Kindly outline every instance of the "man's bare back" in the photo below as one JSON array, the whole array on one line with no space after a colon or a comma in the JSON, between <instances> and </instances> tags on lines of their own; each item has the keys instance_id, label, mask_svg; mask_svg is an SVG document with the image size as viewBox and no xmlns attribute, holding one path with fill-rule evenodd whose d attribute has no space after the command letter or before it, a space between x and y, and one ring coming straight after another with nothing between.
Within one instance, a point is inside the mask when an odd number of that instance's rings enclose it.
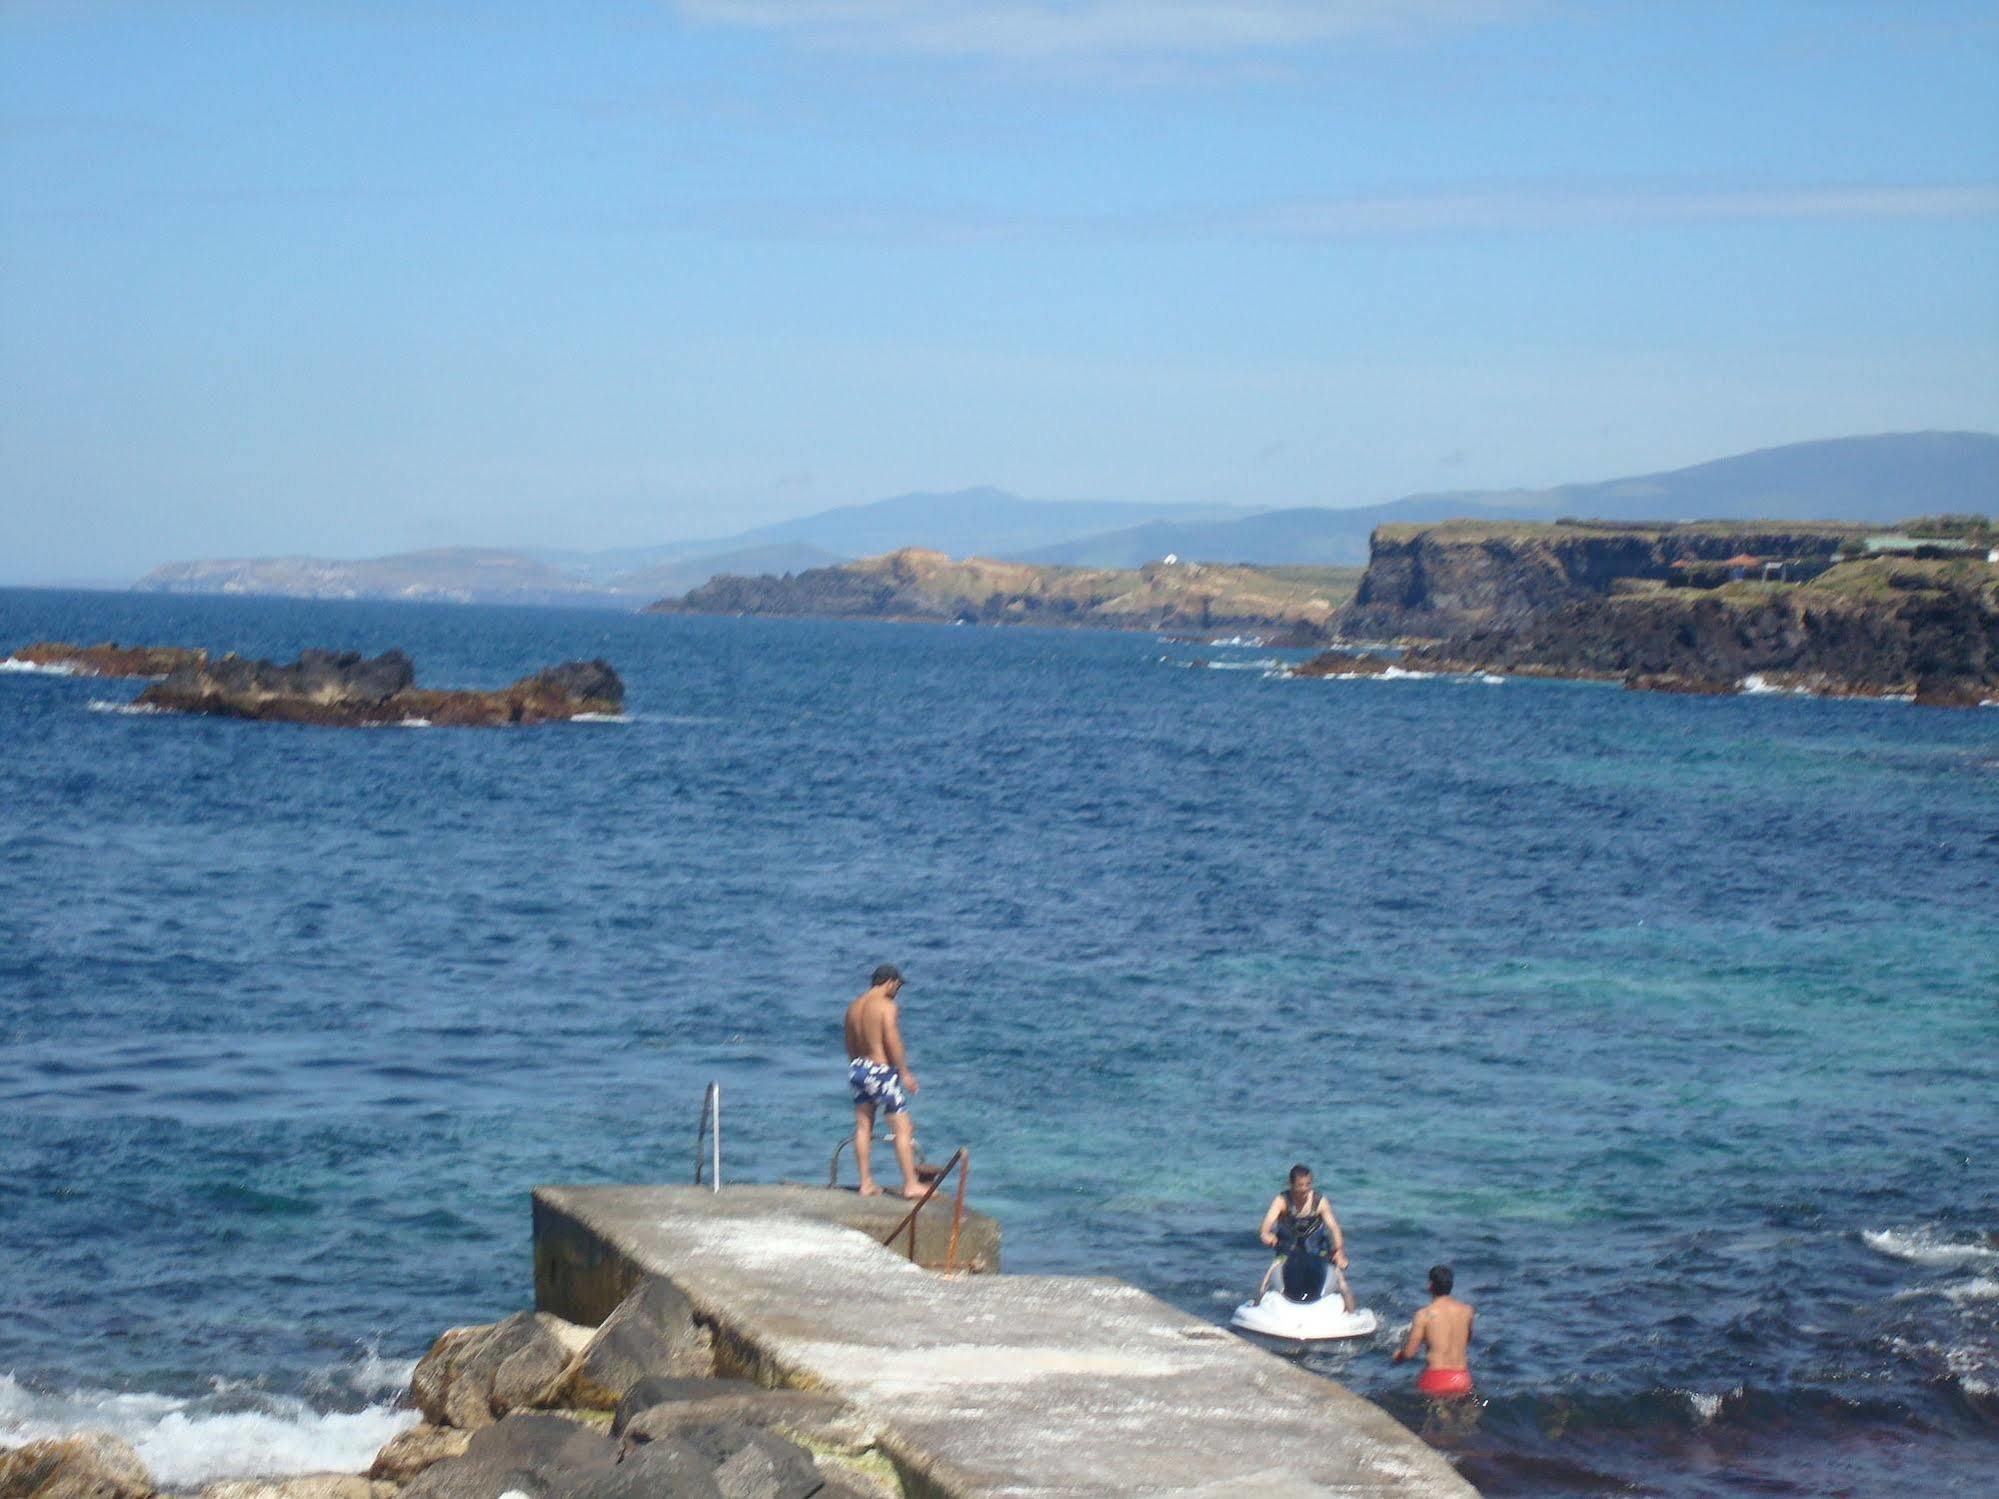
<instances>
[{"instance_id":1,"label":"man's bare back","mask_svg":"<svg viewBox=\"0 0 1999 1499\"><path fill-rule=\"evenodd\" d=\"M878 1109L887 1115L896 1157L903 1174L902 1197L913 1198L922 1195L914 1158L913 1132L908 1112L908 1097L920 1089L909 1069L900 1036L897 998L903 983L900 973L890 964L876 969L870 987L849 1004L844 1018L844 1041L848 1059L850 1088L855 1106L855 1154L862 1196L878 1195L882 1190L872 1176L871 1148Z\"/></svg>"},{"instance_id":2,"label":"man's bare back","mask_svg":"<svg viewBox=\"0 0 1999 1499\"><path fill-rule=\"evenodd\" d=\"M1468 1346L1471 1338L1475 1313L1472 1306L1452 1296L1439 1296L1416 1312L1412 1324L1411 1339L1424 1343L1427 1368L1445 1370L1463 1370L1468 1368Z\"/></svg>"},{"instance_id":3,"label":"man's bare back","mask_svg":"<svg viewBox=\"0 0 1999 1499\"><path fill-rule=\"evenodd\" d=\"M1398 1363L1416 1356L1420 1349L1426 1356L1426 1368L1417 1381L1418 1393L1443 1398L1471 1395L1472 1383L1468 1365L1468 1348L1473 1334L1475 1309L1452 1295L1455 1274L1447 1264L1431 1268L1428 1287L1433 1300L1414 1314L1406 1343L1392 1357Z\"/></svg>"},{"instance_id":4,"label":"man's bare back","mask_svg":"<svg viewBox=\"0 0 1999 1499\"><path fill-rule=\"evenodd\" d=\"M898 1043L895 1054L891 1054L890 1039L896 1032L897 1008L885 985L871 987L851 1002L845 1013L844 1036L848 1059L864 1059L901 1069L900 1048Z\"/></svg>"}]
</instances>

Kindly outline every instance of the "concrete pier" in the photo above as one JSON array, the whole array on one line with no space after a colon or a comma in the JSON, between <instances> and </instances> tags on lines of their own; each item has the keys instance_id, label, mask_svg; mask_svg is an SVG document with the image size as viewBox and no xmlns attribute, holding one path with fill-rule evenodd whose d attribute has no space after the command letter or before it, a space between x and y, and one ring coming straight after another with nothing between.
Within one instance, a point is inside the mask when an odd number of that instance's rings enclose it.
<instances>
[{"instance_id":1,"label":"concrete pier","mask_svg":"<svg viewBox=\"0 0 1999 1499\"><path fill-rule=\"evenodd\" d=\"M537 1305L570 1321L595 1322L646 1276L671 1281L713 1331L720 1371L840 1396L874 1420L908 1495L969 1499L1038 1499L1084 1495L1175 1495L1272 1499L1329 1494L1384 1499L1461 1499L1476 1492L1437 1454L1383 1411L1334 1384L1111 1278L933 1274L878 1242L900 1215L898 1205L815 1188L538 1187L534 1195ZM948 1231L950 1203L938 1200L923 1211L926 1232Z\"/></svg>"}]
</instances>

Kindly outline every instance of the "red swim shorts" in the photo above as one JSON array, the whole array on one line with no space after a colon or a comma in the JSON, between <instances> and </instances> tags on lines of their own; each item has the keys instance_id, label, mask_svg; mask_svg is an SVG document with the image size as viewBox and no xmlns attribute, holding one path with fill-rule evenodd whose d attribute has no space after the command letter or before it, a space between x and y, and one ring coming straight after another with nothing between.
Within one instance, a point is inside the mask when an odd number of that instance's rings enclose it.
<instances>
[{"instance_id":1,"label":"red swim shorts","mask_svg":"<svg viewBox=\"0 0 1999 1499\"><path fill-rule=\"evenodd\" d=\"M1419 1393L1435 1397L1447 1397L1469 1395L1473 1389L1471 1376L1468 1369L1443 1369L1431 1368L1425 1370L1418 1378L1416 1387Z\"/></svg>"}]
</instances>

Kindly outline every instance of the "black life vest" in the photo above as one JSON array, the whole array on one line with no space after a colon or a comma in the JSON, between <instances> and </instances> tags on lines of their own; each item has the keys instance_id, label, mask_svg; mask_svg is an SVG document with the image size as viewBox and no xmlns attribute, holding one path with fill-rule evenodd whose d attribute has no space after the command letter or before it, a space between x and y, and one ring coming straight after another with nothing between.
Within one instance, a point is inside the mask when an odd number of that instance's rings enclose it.
<instances>
[{"instance_id":1,"label":"black life vest","mask_svg":"<svg viewBox=\"0 0 1999 1499\"><path fill-rule=\"evenodd\" d=\"M1305 1248L1314 1252L1326 1252L1323 1243L1327 1236L1321 1213L1323 1198L1315 1192L1310 1197L1303 1211L1293 1210L1286 1191L1284 1211L1277 1228L1280 1245L1287 1249ZM1321 1240L1320 1244L1311 1243L1315 1236Z\"/></svg>"}]
</instances>

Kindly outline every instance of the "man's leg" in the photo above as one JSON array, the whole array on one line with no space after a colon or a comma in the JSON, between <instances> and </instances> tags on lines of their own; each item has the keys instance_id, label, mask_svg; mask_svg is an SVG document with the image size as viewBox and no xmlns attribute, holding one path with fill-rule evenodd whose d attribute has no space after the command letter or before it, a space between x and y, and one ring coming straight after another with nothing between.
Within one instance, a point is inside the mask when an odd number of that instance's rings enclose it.
<instances>
[{"instance_id":1,"label":"man's leg","mask_svg":"<svg viewBox=\"0 0 1999 1499\"><path fill-rule=\"evenodd\" d=\"M863 1196L879 1195L882 1190L874 1181L871 1174L871 1147L875 1118L875 1106L870 1102L860 1102L855 1105L854 1151L859 1179L859 1193Z\"/></svg>"},{"instance_id":2,"label":"man's leg","mask_svg":"<svg viewBox=\"0 0 1999 1499\"><path fill-rule=\"evenodd\" d=\"M918 1183L913 1144L913 1128L910 1116L906 1111L890 1115L890 1125L896 1158L902 1173L903 1185L901 1195L906 1199L914 1199L922 1196L925 1189Z\"/></svg>"},{"instance_id":3,"label":"man's leg","mask_svg":"<svg viewBox=\"0 0 1999 1499\"><path fill-rule=\"evenodd\" d=\"M1356 1300L1345 1275L1335 1266L1332 1271L1337 1280L1343 1301L1345 1311L1350 1314L1356 1310Z\"/></svg>"}]
</instances>

